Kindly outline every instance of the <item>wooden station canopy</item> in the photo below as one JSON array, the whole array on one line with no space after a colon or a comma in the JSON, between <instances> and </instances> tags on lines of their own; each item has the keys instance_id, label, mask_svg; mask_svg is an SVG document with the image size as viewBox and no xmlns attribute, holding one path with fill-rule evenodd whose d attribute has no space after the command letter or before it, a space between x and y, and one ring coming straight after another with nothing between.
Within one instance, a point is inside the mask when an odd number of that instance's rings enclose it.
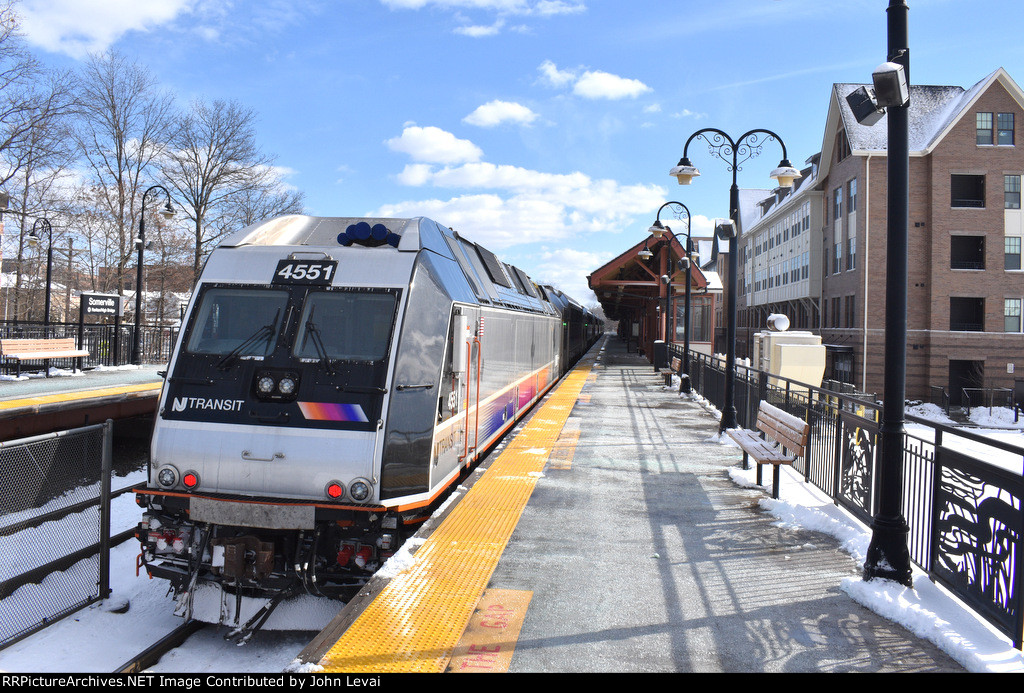
<instances>
[{"instance_id":1,"label":"wooden station canopy","mask_svg":"<svg viewBox=\"0 0 1024 693\"><path fill-rule=\"evenodd\" d=\"M685 270L680 261L686 254L687 236L677 236L667 227L665 232L660 238L650 235L589 275L588 280L590 288L595 292L607 319L618 322L619 336L636 342L641 350L651 358L654 340L673 341L675 306L683 304L687 278L690 282L691 296L708 292L708 277L700 270L695 248L691 242L690 256L694 259Z\"/></svg>"}]
</instances>

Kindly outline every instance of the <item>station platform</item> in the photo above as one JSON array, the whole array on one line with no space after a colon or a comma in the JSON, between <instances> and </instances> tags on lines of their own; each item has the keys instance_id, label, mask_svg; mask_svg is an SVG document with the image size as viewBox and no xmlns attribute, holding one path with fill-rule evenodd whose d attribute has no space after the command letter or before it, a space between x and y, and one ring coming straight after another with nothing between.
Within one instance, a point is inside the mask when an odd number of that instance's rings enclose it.
<instances>
[{"instance_id":1,"label":"station platform","mask_svg":"<svg viewBox=\"0 0 1024 693\"><path fill-rule=\"evenodd\" d=\"M645 358L629 353L619 339L607 335L483 463L451 504L413 539L408 565L375 578L297 658L302 670L330 672L538 672L613 673L682 672L962 672L962 667L936 647L855 602L838 587L843 579L860 575L862 568L828 536L778 525L759 505L766 491L738 486L727 471L741 462L739 449L718 442L718 418L696 401L667 388Z\"/></svg>"},{"instance_id":2,"label":"station platform","mask_svg":"<svg viewBox=\"0 0 1024 693\"><path fill-rule=\"evenodd\" d=\"M28 377L0 380L0 442L102 422L108 418L116 420L151 415L155 412L163 378L157 371L164 366L144 366L96 369L49 377Z\"/></svg>"}]
</instances>

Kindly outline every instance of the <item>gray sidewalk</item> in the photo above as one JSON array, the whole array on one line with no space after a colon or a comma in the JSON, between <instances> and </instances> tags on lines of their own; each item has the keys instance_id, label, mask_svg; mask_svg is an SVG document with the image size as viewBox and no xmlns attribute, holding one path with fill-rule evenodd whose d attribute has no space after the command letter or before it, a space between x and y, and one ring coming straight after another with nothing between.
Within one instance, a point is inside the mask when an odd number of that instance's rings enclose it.
<instances>
[{"instance_id":1,"label":"gray sidewalk","mask_svg":"<svg viewBox=\"0 0 1024 693\"><path fill-rule=\"evenodd\" d=\"M844 578L860 575L861 567L830 537L813 532L779 527L758 504L765 492L735 485L726 469L739 463L740 451L710 440L718 431L718 419L665 385L646 359L626 352L623 341L609 337L563 435L579 430L579 440L568 470L548 465L491 580L490 587L534 592L511 666L511 672L957 672L964 669L933 645L856 603L838 588Z\"/></svg>"}]
</instances>

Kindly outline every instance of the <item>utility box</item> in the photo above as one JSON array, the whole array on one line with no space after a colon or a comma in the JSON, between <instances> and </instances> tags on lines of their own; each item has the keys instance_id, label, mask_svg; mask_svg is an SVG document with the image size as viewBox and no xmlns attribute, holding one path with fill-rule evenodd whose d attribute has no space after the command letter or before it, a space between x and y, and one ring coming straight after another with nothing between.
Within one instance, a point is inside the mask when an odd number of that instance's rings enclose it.
<instances>
[{"instance_id":1,"label":"utility box","mask_svg":"<svg viewBox=\"0 0 1024 693\"><path fill-rule=\"evenodd\" d=\"M803 331L787 331L788 320L770 320L770 324L777 328L772 331L755 333L754 337L752 366L757 369L777 376L820 387L825 370L826 360L826 350L819 335ZM769 381L772 386L785 387L779 380L773 378Z\"/></svg>"}]
</instances>

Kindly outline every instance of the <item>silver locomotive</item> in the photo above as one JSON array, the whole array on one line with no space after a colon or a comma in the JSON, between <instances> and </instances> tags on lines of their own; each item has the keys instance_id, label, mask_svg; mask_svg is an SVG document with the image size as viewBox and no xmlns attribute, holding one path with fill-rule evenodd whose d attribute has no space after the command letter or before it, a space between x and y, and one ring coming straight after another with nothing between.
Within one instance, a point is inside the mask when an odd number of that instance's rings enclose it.
<instances>
[{"instance_id":1,"label":"silver locomotive","mask_svg":"<svg viewBox=\"0 0 1024 693\"><path fill-rule=\"evenodd\" d=\"M145 512L138 533L142 546L139 568L168 581L186 610L197 586L215 584L227 594L278 601L298 592L344 598L360 586L431 514L472 466L558 379L597 338L601 329L595 317L573 300L498 259L493 253L429 219L366 219L287 216L243 229L221 243L211 254L194 292L164 383L152 440L148 482L135 490Z\"/></svg>"}]
</instances>

